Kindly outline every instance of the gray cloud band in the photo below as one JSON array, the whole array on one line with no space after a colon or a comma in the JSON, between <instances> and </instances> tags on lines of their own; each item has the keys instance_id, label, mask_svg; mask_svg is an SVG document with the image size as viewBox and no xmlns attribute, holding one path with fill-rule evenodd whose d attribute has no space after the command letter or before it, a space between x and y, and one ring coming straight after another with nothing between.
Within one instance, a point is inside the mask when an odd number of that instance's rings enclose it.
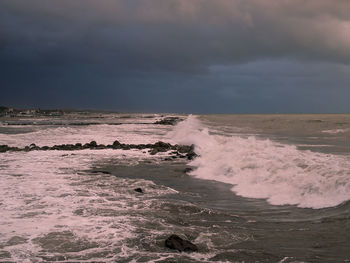
<instances>
[{"instance_id":1,"label":"gray cloud band","mask_svg":"<svg viewBox=\"0 0 350 263\"><path fill-rule=\"evenodd\" d=\"M210 65L233 64L267 58L290 57L303 60L319 60L343 63L350 63L350 4L346 1L308 0L283 1L251 0L246 1L230 0L175 0L128 0L120 1L102 0L98 1L86 0L54 0L50 1L38 0L27 1L3 0L0 4L1 9L0 48L1 56L12 60L16 58L56 64L65 63L107 63L124 68L142 70L164 70L189 72L206 70Z\"/></svg>"}]
</instances>

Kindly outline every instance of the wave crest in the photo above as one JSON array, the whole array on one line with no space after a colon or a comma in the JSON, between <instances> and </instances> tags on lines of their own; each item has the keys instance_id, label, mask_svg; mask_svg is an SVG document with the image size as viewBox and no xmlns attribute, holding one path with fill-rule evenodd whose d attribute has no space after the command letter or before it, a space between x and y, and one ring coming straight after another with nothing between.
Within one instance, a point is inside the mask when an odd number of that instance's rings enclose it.
<instances>
[{"instance_id":1,"label":"wave crest","mask_svg":"<svg viewBox=\"0 0 350 263\"><path fill-rule=\"evenodd\" d=\"M234 185L231 190L241 196L253 198L263 198L273 205L296 205L300 207L317 209L336 206L350 199L350 157L298 150L295 146L277 143L267 139L265 140L252 136L245 138L236 135L226 136L211 134L208 128L203 126L201 122L194 116L190 115L186 120L178 124L169 135L176 143L185 144L195 144L195 150L200 156L189 164L198 167L190 174L198 178L218 181Z\"/></svg>"}]
</instances>

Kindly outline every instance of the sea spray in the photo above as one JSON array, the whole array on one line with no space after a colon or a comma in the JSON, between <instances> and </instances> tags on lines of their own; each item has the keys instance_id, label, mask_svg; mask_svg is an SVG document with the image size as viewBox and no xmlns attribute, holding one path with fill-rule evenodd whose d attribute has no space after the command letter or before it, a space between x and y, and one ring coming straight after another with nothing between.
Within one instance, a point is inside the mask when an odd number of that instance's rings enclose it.
<instances>
[{"instance_id":1,"label":"sea spray","mask_svg":"<svg viewBox=\"0 0 350 263\"><path fill-rule=\"evenodd\" d=\"M274 205L296 205L300 207L317 209L336 206L350 199L350 183L348 179L350 175L350 160L349 156L343 156L298 150L296 146L278 143L267 139L260 139L254 136L246 138L235 135L215 135L211 133L209 127L204 127L197 117L190 115L186 120L178 124L168 135L175 142L181 144L195 144L195 151L200 156L189 164L197 168L190 174L198 178L219 181L233 185L232 191L241 196L253 198L262 198Z\"/></svg>"}]
</instances>

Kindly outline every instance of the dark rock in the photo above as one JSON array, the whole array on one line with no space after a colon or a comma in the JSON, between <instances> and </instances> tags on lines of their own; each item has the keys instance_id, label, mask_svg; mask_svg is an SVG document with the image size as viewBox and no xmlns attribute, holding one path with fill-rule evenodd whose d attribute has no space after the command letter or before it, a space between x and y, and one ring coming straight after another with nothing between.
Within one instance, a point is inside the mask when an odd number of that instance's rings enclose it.
<instances>
[{"instance_id":1,"label":"dark rock","mask_svg":"<svg viewBox=\"0 0 350 263\"><path fill-rule=\"evenodd\" d=\"M187 152L186 156L188 160L192 160L198 156L194 151L192 151L188 153Z\"/></svg>"},{"instance_id":2,"label":"dark rock","mask_svg":"<svg viewBox=\"0 0 350 263\"><path fill-rule=\"evenodd\" d=\"M121 148L124 150L130 150L131 149L129 145L127 144L121 144Z\"/></svg>"},{"instance_id":3,"label":"dark rock","mask_svg":"<svg viewBox=\"0 0 350 263\"><path fill-rule=\"evenodd\" d=\"M157 148L153 148L155 149L150 150L150 154L153 155L157 154L159 152Z\"/></svg>"},{"instance_id":4,"label":"dark rock","mask_svg":"<svg viewBox=\"0 0 350 263\"><path fill-rule=\"evenodd\" d=\"M120 149L121 147L121 145L119 141L117 140L115 140L112 145L114 149Z\"/></svg>"},{"instance_id":5,"label":"dark rock","mask_svg":"<svg viewBox=\"0 0 350 263\"><path fill-rule=\"evenodd\" d=\"M98 145L94 148L99 149L106 149L107 147L105 145L101 144L99 145Z\"/></svg>"},{"instance_id":6,"label":"dark rock","mask_svg":"<svg viewBox=\"0 0 350 263\"><path fill-rule=\"evenodd\" d=\"M167 117L163 119L155 122L154 124L167 125L173 125L177 124L177 123L180 119L177 117Z\"/></svg>"},{"instance_id":7,"label":"dark rock","mask_svg":"<svg viewBox=\"0 0 350 263\"><path fill-rule=\"evenodd\" d=\"M0 145L0 152L5 152L9 150L9 149L8 145Z\"/></svg>"},{"instance_id":8,"label":"dark rock","mask_svg":"<svg viewBox=\"0 0 350 263\"><path fill-rule=\"evenodd\" d=\"M143 193L143 190L141 188L137 188L133 190L140 193Z\"/></svg>"},{"instance_id":9,"label":"dark rock","mask_svg":"<svg viewBox=\"0 0 350 263\"><path fill-rule=\"evenodd\" d=\"M37 150L41 148L37 146L35 146L37 145L33 143L29 145L29 150Z\"/></svg>"},{"instance_id":10,"label":"dark rock","mask_svg":"<svg viewBox=\"0 0 350 263\"><path fill-rule=\"evenodd\" d=\"M90 147L96 147L97 145L96 141L91 141L89 144Z\"/></svg>"},{"instance_id":11,"label":"dark rock","mask_svg":"<svg viewBox=\"0 0 350 263\"><path fill-rule=\"evenodd\" d=\"M76 143L75 145L76 149L81 149L82 148L82 144L80 143Z\"/></svg>"},{"instance_id":12,"label":"dark rock","mask_svg":"<svg viewBox=\"0 0 350 263\"><path fill-rule=\"evenodd\" d=\"M171 249L177 250L180 252L191 252L198 251L198 247L194 244L187 240L185 240L176 235L172 235L166 239L165 242L165 246Z\"/></svg>"},{"instance_id":13,"label":"dark rock","mask_svg":"<svg viewBox=\"0 0 350 263\"><path fill-rule=\"evenodd\" d=\"M10 147L9 150L14 151L20 151L23 150L17 147Z\"/></svg>"},{"instance_id":14,"label":"dark rock","mask_svg":"<svg viewBox=\"0 0 350 263\"><path fill-rule=\"evenodd\" d=\"M75 145L71 144L62 144L64 145L59 145L59 149L62 150L68 150L66 151L70 150L74 150L76 149Z\"/></svg>"},{"instance_id":15,"label":"dark rock","mask_svg":"<svg viewBox=\"0 0 350 263\"><path fill-rule=\"evenodd\" d=\"M189 146L185 145L172 145L169 143L159 141L154 144L123 144L116 140L112 145L97 144L96 141L92 141L83 145L81 143L71 144L67 144L55 145L51 147L47 146L40 147L34 144L34 143L30 145L23 148L14 147L10 147L7 145L0 145L0 153L10 151L21 151L44 150L55 150L72 151L86 149L121 149L126 150L135 149L142 150L147 149L151 149L148 151L152 156L160 152L173 151L170 153L177 156L166 157L168 161L171 158L186 158L191 160L198 155L194 152L194 145ZM145 151L142 152L145 153Z\"/></svg>"},{"instance_id":16,"label":"dark rock","mask_svg":"<svg viewBox=\"0 0 350 263\"><path fill-rule=\"evenodd\" d=\"M171 144L160 141L159 141L154 144L149 146L152 146L149 148L154 148L150 151L151 155L153 155L159 152L165 152L171 149Z\"/></svg>"},{"instance_id":17,"label":"dark rock","mask_svg":"<svg viewBox=\"0 0 350 263\"><path fill-rule=\"evenodd\" d=\"M154 148L164 148L168 149L171 148L171 144L160 141L159 141L154 144Z\"/></svg>"},{"instance_id":18,"label":"dark rock","mask_svg":"<svg viewBox=\"0 0 350 263\"><path fill-rule=\"evenodd\" d=\"M183 145L178 145L177 150L179 153L187 153L191 151L191 146Z\"/></svg>"},{"instance_id":19,"label":"dark rock","mask_svg":"<svg viewBox=\"0 0 350 263\"><path fill-rule=\"evenodd\" d=\"M84 144L82 148L85 149L86 149L90 148L90 144L89 143L85 143L87 144Z\"/></svg>"},{"instance_id":20,"label":"dark rock","mask_svg":"<svg viewBox=\"0 0 350 263\"><path fill-rule=\"evenodd\" d=\"M170 149L166 148L156 147L158 148L154 148L159 152L165 152L169 150Z\"/></svg>"}]
</instances>

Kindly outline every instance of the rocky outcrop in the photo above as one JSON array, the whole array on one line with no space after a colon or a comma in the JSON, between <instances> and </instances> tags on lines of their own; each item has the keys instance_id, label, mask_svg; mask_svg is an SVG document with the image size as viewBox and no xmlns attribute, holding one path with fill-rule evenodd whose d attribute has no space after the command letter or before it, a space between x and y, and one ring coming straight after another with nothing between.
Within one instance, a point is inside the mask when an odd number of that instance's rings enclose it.
<instances>
[{"instance_id":1,"label":"rocky outcrop","mask_svg":"<svg viewBox=\"0 0 350 263\"><path fill-rule=\"evenodd\" d=\"M6 145L0 145L0 153L11 151L25 151L44 150L42 151L52 150L71 151L89 149L93 150L108 149L119 149L126 150L135 149L140 150L149 149L149 153L152 155L162 152L172 151L171 153L173 158L186 158L191 160L197 156L194 150L194 145L189 146L187 145L172 145L169 143L159 141L153 144L123 144L116 140L110 145L99 144L95 141L91 141L90 143L85 143L84 145L80 143L72 144L64 144L51 146L44 146L40 147L33 143L23 148L13 147Z\"/></svg>"},{"instance_id":2,"label":"rocky outcrop","mask_svg":"<svg viewBox=\"0 0 350 263\"><path fill-rule=\"evenodd\" d=\"M10 151L24 151L25 149L24 147L23 149L16 147L11 147L7 145L0 145L0 153ZM25 147L29 149L29 146L27 146Z\"/></svg>"},{"instance_id":3,"label":"rocky outcrop","mask_svg":"<svg viewBox=\"0 0 350 263\"><path fill-rule=\"evenodd\" d=\"M171 249L178 250L176 251L183 252L193 252L198 251L198 247L194 244L191 242L187 240L185 240L178 236L173 234L165 240L165 246Z\"/></svg>"},{"instance_id":4,"label":"rocky outcrop","mask_svg":"<svg viewBox=\"0 0 350 263\"><path fill-rule=\"evenodd\" d=\"M160 142L158 142L151 146L152 150L150 150L150 154L153 155L159 152L166 152L172 149L174 149L174 145L173 147L171 144L159 141Z\"/></svg>"},{"instance_id":5,"label":"rocky outcrop","mask_svg":"<svg viewBox=\"0 0 350 263\"><path fill-rule=\"evenodd\" d=\"M163 119L155 122L154 124L167 125L176 125L180 120L180 118L176 117L167 117Z\"/></svg>"}]
</instances>

